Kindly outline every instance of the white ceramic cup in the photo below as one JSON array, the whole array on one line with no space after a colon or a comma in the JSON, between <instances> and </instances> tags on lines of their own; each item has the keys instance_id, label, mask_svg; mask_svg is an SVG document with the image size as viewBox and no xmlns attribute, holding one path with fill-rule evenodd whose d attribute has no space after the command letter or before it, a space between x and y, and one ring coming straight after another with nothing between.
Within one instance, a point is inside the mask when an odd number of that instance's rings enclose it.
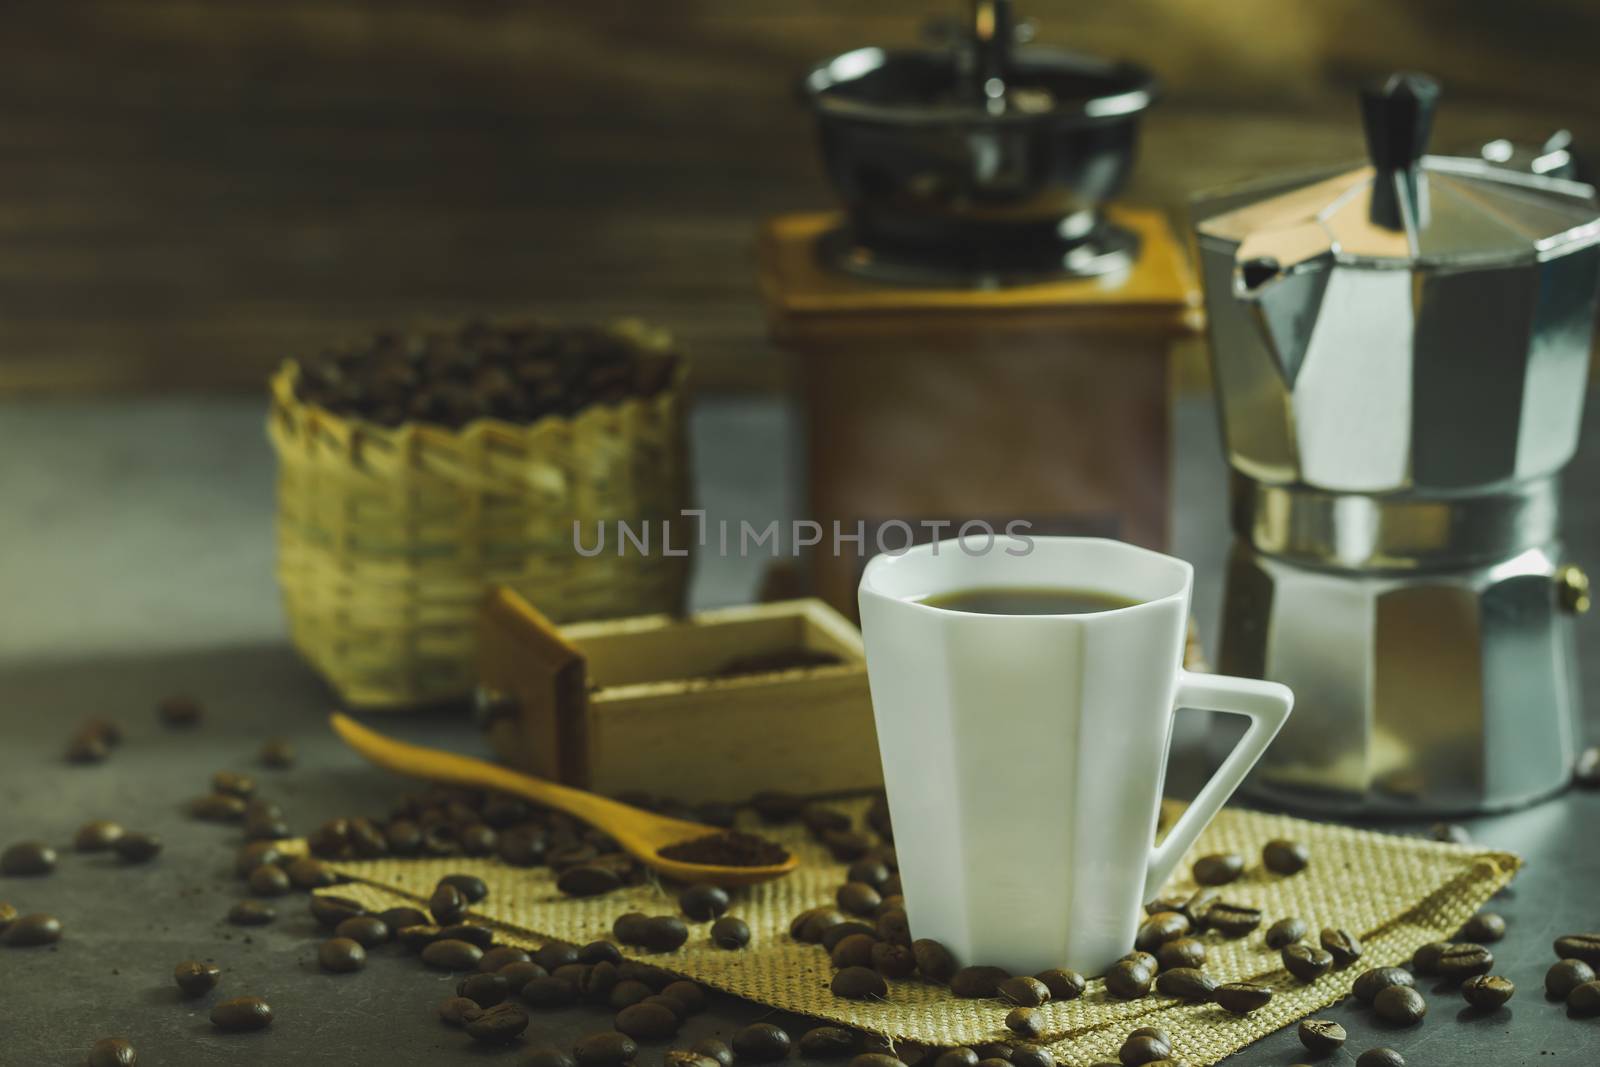
<instances>
[{"instance_id":1,"label":"white ceramic cup","mask_svg":"<svg viewBox=\"0 0 1600 1067\"><path fill-rule=\"evenodd\" d=\"M964 964L997 965L1021 975L1059 966L1098 976L1131 949L1142 910L1273 739L1291 711L1293 694L1279 683L1184 672L1182 668L1193 568L1180 560L1109 539L976 537L927 544L869 561L858 591L871 694L907 912L914 937L938 939ZM1174 713L1180 707L1237 713L1251 718L1249 730L1158 846L1154 843ZM989 615L930 607L919 599L974 588L1041 586L1102 591L1138 602L1125 608L1071 615Z\"/></svg>"}]
</instances>

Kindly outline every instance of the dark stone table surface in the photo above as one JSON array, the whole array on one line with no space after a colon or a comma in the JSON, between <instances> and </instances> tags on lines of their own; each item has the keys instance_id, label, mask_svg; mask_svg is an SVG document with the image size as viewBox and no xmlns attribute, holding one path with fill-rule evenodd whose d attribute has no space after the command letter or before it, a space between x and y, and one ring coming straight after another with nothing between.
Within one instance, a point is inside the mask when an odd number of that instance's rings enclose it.
<instances>
[{"instance_id":1,"label":"dark stone table surface","mask_svg":"<svg viewBox=\"0 0 1600 1067\"><path fill-rule=\"evenodd\" d=\"M376 950L365 972L344 976L323 975L314 962L315 931L299 895L281 899L277 923L254 930L228 926L222 916L242 892L229 869L238 831L192 821L181 810L219 768L250 771L300 830L334 814L381 813L404 786L331 742L323 721L334 699L287 647L271 575L271 472L256 401L89 401L0 407L0 794L0 843L39 836L64 848L57 873L42 879L0 878L0 900L60 916L67 935L52 949L0 949L0 1067L79 1065L96 1037L126 1034L146 1065L430 1065L516 1062L515 1053L478 1050L434 1017L455 979L425 970L395 947ZM1487 1017L1468 1015L1454 993L1432 992L1429 1019L1413 1031L1386 1032L1346 1005L1325 1012L1350 1030L1348 1049L1322 1062L1348 1064L1366 1046L1390 1043L1412 1064L1571 1067L1600 1063L1600 1021L1573 1021L1541 995L1555 935L1600 928L1600 794L1588 792L1469 824L1478 841L1522 853L1529 866L1494 906L1511 924L1495 967L1520 987L1509 1007ZM713 515L764 520L789 516L791 416L772 401L703 403L694 428L703 500ZM1177 550L1200 566L1197 608L1204 627L1214 616L1222 536L1222 482L1210 412L1199 402L1179 407ZM99 817L162 835L167 848L156 862L134 868L64 850L76 826ZM1569 534L1581 561L1593 565L1600 512L1583 490L1600 470L1600 444L1591 432L1584 456L1568 480ZM69 767L60 756L75 723L93 714L120 721L127 740L103 766ZM382 728L424 743L476 752L481 744L468 722L449 714L382 715ZM269 998L278 1020L263 1033L224 1036L206 1021L211 998L248 993ZM766 1017L803 1031L805 1023L750 1003L720 996L682 1032L680 1044ZM707 561L697 576L695 598L702 605L746 598L757 580L751 561ZM609 1024L609 1013L585 1008L534 1016L529 1037L561 1044ZM193 957L214 959L225 973L217 994L196 1004L180 1000L170 974L176 961ZM153 705L178 690L201 695L210 710L202 727L179 733L158 725ZM1290 1030L1273 1035L1226 1061L1239 1067L1294 1064L1308 1059ZM301 757L290 771L259 770L254 760L264 738L292 738ZM1596 623L1581 625L1583 649L1597 648ZM1600 706L1593 667L1585 671L1591 706Z\"/></svg>"}]
</instances>

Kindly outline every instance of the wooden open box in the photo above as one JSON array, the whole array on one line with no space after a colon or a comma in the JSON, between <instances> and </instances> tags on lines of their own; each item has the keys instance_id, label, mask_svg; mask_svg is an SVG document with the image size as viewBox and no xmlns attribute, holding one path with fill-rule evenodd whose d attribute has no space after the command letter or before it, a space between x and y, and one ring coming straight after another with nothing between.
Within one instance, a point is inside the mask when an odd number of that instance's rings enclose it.
<instances>
[{"instance_id":1,"label":"wooden open box","mask_svg":"<svg viewBox=\"0 0 1600 1067\"><path fill-rule=\"evenodd\" d=\"M479 672L491 741L500 758L533 774L608 795L638 790L691 802L743 800L763 789L822 795L880 787L882 779L860 635L852 624L819 600L806 599L709 611L683 618L661 615L554 626L520 595L502 587L487 595L479 618ZM793 651L826 652L840 658L837 664L718 676L732 661Z\"/></svg>"}]
</instances>

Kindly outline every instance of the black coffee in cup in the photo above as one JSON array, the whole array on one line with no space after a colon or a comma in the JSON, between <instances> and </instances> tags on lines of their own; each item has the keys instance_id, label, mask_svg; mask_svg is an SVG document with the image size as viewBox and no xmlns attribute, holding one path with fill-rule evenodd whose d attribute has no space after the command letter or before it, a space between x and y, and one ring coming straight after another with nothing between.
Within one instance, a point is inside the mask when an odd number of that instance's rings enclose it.
<instances>
[{"instance_id":1,"label":"black coffee in cup","mask_svg":"<svg viewBox=\"0 0 1600 1067\"><path fill-rule=\"evenodd\" d=\"M977 587L922 597L920 603L945 610L994 615L1070 615L1095 613L1134 606L1141 602L1119 594L1090 589L1044 586L1016 586L1012 587Z\"/></svg>"}]
</instances>

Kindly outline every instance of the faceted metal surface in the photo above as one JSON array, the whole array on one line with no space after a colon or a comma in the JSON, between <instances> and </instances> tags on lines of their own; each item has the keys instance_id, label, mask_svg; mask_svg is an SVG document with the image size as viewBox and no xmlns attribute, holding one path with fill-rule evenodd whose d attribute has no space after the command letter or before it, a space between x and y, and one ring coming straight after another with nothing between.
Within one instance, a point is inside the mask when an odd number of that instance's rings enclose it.
<instances>
[{"instance_id":1,"label":"faceted metal surface","mask_svg":"<svg viewBox=\"0 0 1600 1067\"><path fill-rule=\"evenodd\" d=\"M1517 556L1527 548L1559 538L1559 488L1554 477L1524 480L1497 491L1461 496L1375 495L1336 493L1302 487L1265 485L1234 474L1231 486L1233 530L1245 543L1274 558L1307 566L1376 572L1401 572L1484 566Z\"/></svg>"},{"instance_id":2,"label":"faceted metal surface","mask_svg":"<svg viewBox=\"0 0 1600 1067\"><path fill-rule=\"evenodd\" d=\"M1369 219L1374 173L1370 167L1210 198L1195 208L1209 326L1229 463L1260 482L1360 493L1462 491L1551 474L1567 462L1576 447L1600 277L1600 223L1588 185L1520 173L1480 161L1428 156L1421 161L1428 211L1394 231Z\"/></svg>"},{"instance_id":3,"label":"faceted metal surface","mask_svg":"<svg viewBox=\"0 0 1600 1067\"><path fill-rule=\"evenodd\" d=\"M1502 810L1532 802L1566 785L1575 759L1579 705L1570 619L1560 594L1561 546L1552 542L1493 566L1443 573L1382 576L1299 568L1236 544L1229 566L1219 671L1284 681L1296 692L1297 711L1268 752L1246 788L1291 807L1342 812L1433 814Z\"/></svg>"}]
</instances>

